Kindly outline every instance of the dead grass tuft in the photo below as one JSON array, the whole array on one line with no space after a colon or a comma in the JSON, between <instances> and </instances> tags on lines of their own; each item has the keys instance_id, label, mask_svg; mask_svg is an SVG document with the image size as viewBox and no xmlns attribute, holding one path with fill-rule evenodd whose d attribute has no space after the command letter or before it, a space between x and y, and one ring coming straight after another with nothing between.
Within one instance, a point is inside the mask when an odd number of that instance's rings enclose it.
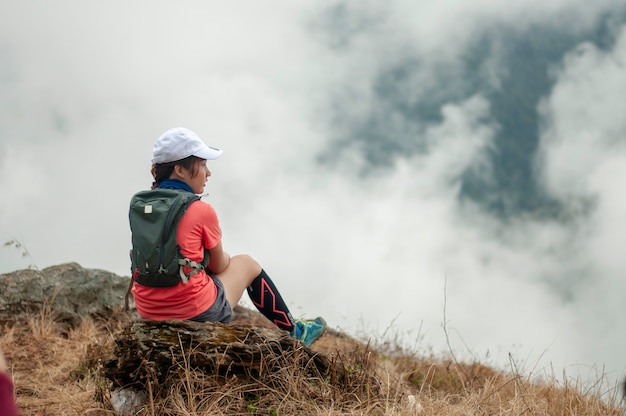
<instances>
[{"instance_id":1,"label":"dead grass tuft","mask_svg":"<svg viewBox=\"0 0 626 416\"><path fill-rule=\"evenodd\" d=\"M405 363L408 372L406 380L422 393L445 395L457 395L469 390L476 390L484 388L486 384L503 377L503 376L492 368L476 362L470 363L458 363L451 360L440 361L433 357L427 359L411 360Z\"/></svg>"}]
</instances>

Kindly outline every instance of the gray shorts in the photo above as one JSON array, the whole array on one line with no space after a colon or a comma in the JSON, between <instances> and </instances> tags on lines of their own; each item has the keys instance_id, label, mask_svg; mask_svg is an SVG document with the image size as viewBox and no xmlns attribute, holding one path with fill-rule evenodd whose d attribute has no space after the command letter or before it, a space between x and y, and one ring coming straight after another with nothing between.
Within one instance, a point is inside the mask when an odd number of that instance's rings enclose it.
<instances>
[{"instance_id":1,"label":"gray shorts","mask_svg":"<svg viewBox=\"0 0 626 416\"><path fill-rule=\"evenodd\" d=\"M188 320L198 322L218 322L226 324L230 323L232 319L232 308L225 296L224 288L222 283L217 277L209 276L213 280L216 286L217 292L216 298L213 304L204 312Z\"/></svg>"}]
</instances>

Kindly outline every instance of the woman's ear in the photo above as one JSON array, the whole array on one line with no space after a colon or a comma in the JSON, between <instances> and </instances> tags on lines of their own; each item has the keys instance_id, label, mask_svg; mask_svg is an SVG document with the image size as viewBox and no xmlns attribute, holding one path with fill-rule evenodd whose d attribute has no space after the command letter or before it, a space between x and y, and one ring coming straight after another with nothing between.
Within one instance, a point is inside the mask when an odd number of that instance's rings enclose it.
<instances>
[{"instance_id":1,"label":"woman's ear","mask_svg":"<svg viewBox=\"0 0 626 416\"><path fill-rule=\"evenodd\" d=\"M183 166L179 164L178 164L174 166L173 173L176 177L181 179L185 179L185 170Z\"/></svg>"}]
</instances>

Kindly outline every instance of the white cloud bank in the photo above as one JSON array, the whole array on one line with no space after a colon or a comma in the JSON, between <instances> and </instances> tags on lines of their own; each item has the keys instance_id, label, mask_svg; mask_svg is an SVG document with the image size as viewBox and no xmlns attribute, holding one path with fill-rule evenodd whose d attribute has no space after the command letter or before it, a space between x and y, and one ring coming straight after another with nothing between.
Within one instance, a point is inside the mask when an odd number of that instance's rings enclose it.
<instances>
[{"instance_id":1,"label":"white cloud bank","mask_svg":"<svg viewBox=\"0 0 626 416\"><path fill-rule=\"evenodd\" d=\"M543 103L542 112L548 122L542 136L541 165L545 185L548 191L576 209L580 200L589 200L592 207L586 221L578 226L577 247L565 261L585 273L581 282L572 281L577 301L575 305L577 312L583 319L581 331L591 338L581 344L587 354L605 358L612 363L620 363L619 346L624 344L624 330L626 320L622 314L626 257L623 252L626 232L626 194L620 185L621 179L626 176L626 120L623 115L626 108L622 96L626 88L626 28L622 28L614 49L604 52L589 44L583 44L567 56L558 75L558 82L551 96Z\"/></svg>"},{"instance_id":2,"label":"white cloud bank","mask_svg":"<svg viewBox=\"0 0 626 416\"><path fill-rule=\"evenodd\" d=\"M536 368L604 365L616 376L623 370L620 354L624 341L620 299L626 265L620 252L626 227L624 195L617 180L625 169L623 104L625 48L624 32L614 49L603 52L584 44L565 59L554 90L540 106L545 126L538 163L548 191L565 202L594 197L593 211L572 224L516 220L505 225L458 200L459 177L466 167L483 164L496 127L491 119L489 103L480 96L442 106L443 122L426 130L404 125L388 113L389 134L419 134L428 151L423 154L397 160L392 169L371 168L364 178L354 173L365 164L357 148L343 149L342 164L332 167L317 163L318 152L333 149L332 108L339 108L354 121L380 110L369 89L380 70L403 58L406 48L423 59L455 60L469 38L485 24L504 24L519 28L534 22L558 22L564 12L576 18L562 23L583 28L614 2L520 2L436 2L344 3L350 20L357 14L348 43L338 46L319 35L320 10L334 3L250 2L209 3L109 2L100 6L77 1L0 4L0 193L0 241L16 238L25 244L39 268L70 261L128 275L127 205L132 193L148 186L152 141L167 128L184 125L198 132L209 144L225 149L224 157L210 165L213 174L206 189L221 218L226 250L253 254L276 281L295 314L323 314L330 323L352 332L382 333L389 327L420 347L445 350L443 303L452 346L504 366L509 352ZM0 273L24 267L30 262L11 248L0 249ZM434 76L426 64L406 99L421 99L422 85ZM571 285L573 295L568 301L551 285Z\"/></svg>"}]
</instances>

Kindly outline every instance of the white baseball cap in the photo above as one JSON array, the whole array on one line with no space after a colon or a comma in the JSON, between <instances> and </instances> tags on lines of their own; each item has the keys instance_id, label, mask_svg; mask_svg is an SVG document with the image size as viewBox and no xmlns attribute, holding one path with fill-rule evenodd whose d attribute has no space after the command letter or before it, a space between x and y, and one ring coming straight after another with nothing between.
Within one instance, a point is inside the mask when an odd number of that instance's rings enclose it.
<instances>
[{"instance_id":1,"label":"white baseball cap","mask_svg":"<svg viewBox=\"0 0 626 416\"><path fill-rule=\"evenodd\" d=\"M219 158L224 151L207 146L197 134L188 129L179 127L170 129L160 136L155 143L153 147L153 155L152 164L162 164L181 160L191 156L195 156L202 159L209 160L213 160Z\"/></svg>"}]
</instances>

